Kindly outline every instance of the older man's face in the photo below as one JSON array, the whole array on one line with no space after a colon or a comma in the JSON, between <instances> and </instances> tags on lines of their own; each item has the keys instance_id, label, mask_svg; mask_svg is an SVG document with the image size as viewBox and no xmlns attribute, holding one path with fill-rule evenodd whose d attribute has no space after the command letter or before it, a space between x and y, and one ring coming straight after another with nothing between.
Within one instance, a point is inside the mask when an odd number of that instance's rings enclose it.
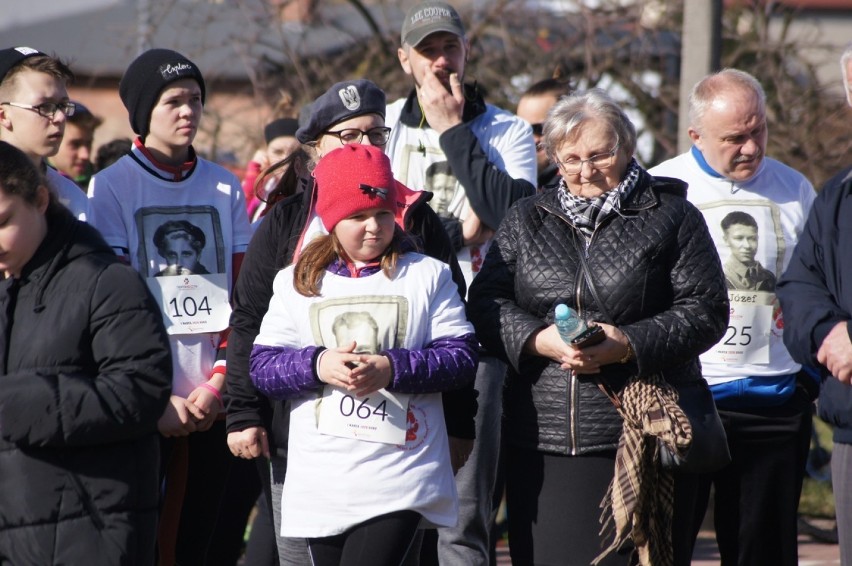
<instances>
[{"instance_id":1,"label":"older man's face","mask_svg":"<svg viewBox=\"0 0 852 566\"><path fill-rule=\"evenodd\" d=\"M744 89L730 89L724 94L719 95L709 106L699 124L695 124L688 132L693 142L702 153L710 167L727 179L738 182L748 181L756 174L765 155L768 133L764 106L756 94Z\"/></svg>"}]
</instances>

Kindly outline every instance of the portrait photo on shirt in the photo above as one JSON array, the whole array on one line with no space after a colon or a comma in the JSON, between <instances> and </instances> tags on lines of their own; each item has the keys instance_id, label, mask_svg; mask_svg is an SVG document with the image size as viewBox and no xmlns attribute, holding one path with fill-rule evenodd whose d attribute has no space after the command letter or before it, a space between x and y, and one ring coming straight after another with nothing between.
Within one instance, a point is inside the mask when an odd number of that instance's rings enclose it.
<instances>
[{"instance_id":1,"label":"portrait photo on shirt","mask_svg":"<svg viewBox=\"0 0 852 566\"><path fill-rule=\"evenodd\" d=\"M782 270L784 256L786 252L780 218L780 210L774 203L767 201L753 202L737 201L708 203L700 206L718 251L722 264L728 289L734 291L758 291L774 293L777 279Z\"/></svg>"},{"instance_id":2,"label":"portrait photo on shirt","mask_svg":"<svg viewBox=\"0 0 852 566\"><path fill-rule=\"evenodd\" d=\"M444 217L452 216L451 211L458 209L465 197L464 193L451 169L449 162L445 161L438 161L431 164L426 168L424 184L424 189L433 193L433 197L428 203L438 215Z\"/></svg>"},{"instance_id":3,"label":"portrait photo on shirt","mask_svg":"<svg viewBox=\"0 0 852 566\"><path fill-rule=\"evenodd\" d=\"M222 232L218 211L212 206L180 206L178 207L145 207L137 211L136 219L139 236L139 248L140 265L148 266L148 277L198 275L205 275L225 272L226 266Z\"/></svg>"},{"instance_id":4,"label":"portrait photo on shirt","mask_svg":"<svg viewBox=\"0 0 852 566\"><path fill-rule=\"evenodd\" d=\"M405 342L409 308L407 300L401 296L359 296L335 299L320 300L310 306L310 321L315 343L331 348L348 345L353 341L357 342L355 352L374 354L387 349L399 347Z\"/></svg>"}]
</instances>

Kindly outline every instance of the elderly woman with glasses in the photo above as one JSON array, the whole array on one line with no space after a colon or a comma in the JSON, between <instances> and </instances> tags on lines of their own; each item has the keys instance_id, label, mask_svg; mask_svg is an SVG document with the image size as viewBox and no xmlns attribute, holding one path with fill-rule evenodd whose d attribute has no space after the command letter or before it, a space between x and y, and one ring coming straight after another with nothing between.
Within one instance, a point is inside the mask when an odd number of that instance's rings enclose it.
<instances>
[{"instance_id":1,"label":"elderly woman with glasses","mask_svg":"<svg viewBox=\"0 0 852 566\"><path fill-rule=\"evenodd\" d=\"M701 213L685 199L686 185L679 180L651 177L633 158L636 142L635 128L616 102L598 89L561 98L549 113L543 129L543 146L562 174L560 185L517 203L500 226L481 270L471 287L469 313L483 347L503 355L510 366L504 398L504 431L510 552L514 564L591 564L611 542L610 532L599 524L602 502L609 493L623 422L613 403L631 377L673 383L702 380L697 356L720 339L728 320L728 305L722 268ZM692 507L696 484L693 476L676 475L658 484L645 482L641 497L661 495L670 503L657 522L639 520L640 529L616 535L618 550L604 555L599 564L631 564L632 537L641 557L649 544L636 534L641 531L653 542L654 564L690 564ZM596 345L575 349L564 342L554 324L555 307L567 303L586 321L602 326L606 338Z\"/></svg>"},{"instance_id":2,"label":"elderly woman with glasses","mask_svg":"<svg viewBox=\"0 0 852 566\"><path fill-rule=\"evenodd\" d=\"M268 476L270 467L262 456L271 458L271 489L268 493L278 534L286 457L289 410L280 402L272 404L255 389L249 374L249 355L273 293L273 282L278 271L297 261L301 252L314 236L325 231L315 209L316 187L309 172L315 160L344 145L358 143L384 147L391 129L384 125L386 98L381 88L367 80L359 79L341 82L332 86L312 103L310 119L295 134L306 149L284 159L281 164L293 162L297 166L288 168L272 195L280 201L271 202L247 250L233 296L234 303L227 354L228 374L227 425L229 449L237 458L258 459L260 474ZM451 243L437 215L428 204L432 193L413 191L397 182L396 191L399 211L396 220L414 239L424 254L441 260L450 265L461 297L465 296L465 283ZM453 468L457 469L464 461L472 443L476 406L475 393L472 387L443 394ZM299 566L310 563L305 540L277 537L280 564Z\"/></svg>"}]
</instances>

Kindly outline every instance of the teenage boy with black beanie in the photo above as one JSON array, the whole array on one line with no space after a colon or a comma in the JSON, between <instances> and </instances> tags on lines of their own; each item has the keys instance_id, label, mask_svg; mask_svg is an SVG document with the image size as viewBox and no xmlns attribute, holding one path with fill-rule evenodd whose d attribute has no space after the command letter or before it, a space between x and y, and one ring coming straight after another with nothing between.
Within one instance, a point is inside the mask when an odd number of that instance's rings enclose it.
<instances>
[{"instance_id":1,"label":"teenage boy with black beanie","mask_svg":"<svg viewBox=\"0 0 852 566\"><path fill-rule=\"evenodd\" d=\"M61 203L65 206L80 220L88 220L88 203L86 197L75 184L47 165L45 159L56 154L62 141L67 119L74 114L75 106L69 100L65 84L73 79L73 72L61 60L29 47L13 47L0 50L0 138L24 152L40 170Z\"/></svg>"},{"instance_id":2,"label":"teenage boy with black beanie","mask_svg":"<svg viewBox=\"0 0 852 566\"><path fill-rule=\"evenodd\" d=\"M230 465L225 436L221 393L225 384L224 340L221 333L227 329L231 289L251 234L239 180L224 168L196 156L192 143L196 135L206 92L202 74L194 63L176 51L152 48L131 62L118 88L137 137L130 153L94 176L89 187L92 221L110 245L141 273L160 302L170 339L174 361L172 398L157 426L162 434L162 464L167 484L161 516L159 547L161 563L188 565L209 563L206 552L213 530ZM180 221L205 233L203 246L190 233L172 232L165 258L159 254L154 240L159 226ZM193 266L203 264L209 274L193 273Z\"/></svg>"}]
</instances>

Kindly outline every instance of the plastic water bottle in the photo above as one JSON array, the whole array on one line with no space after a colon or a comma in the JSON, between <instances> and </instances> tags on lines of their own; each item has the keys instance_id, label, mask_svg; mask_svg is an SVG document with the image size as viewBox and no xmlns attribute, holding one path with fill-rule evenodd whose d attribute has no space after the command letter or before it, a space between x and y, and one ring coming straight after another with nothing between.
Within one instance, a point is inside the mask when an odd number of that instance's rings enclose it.
<instances>
[{"instance_id":1,"label":"plastic water bottle","mask_svg":"<svg viewBox=\"0 0 852 566\"><path fill-rule=\"evenodd\" d=\"M574 337L586 330L587 326L584 320L580 318L577 312L573 309L564 304L558 304L555 308L555 324L562 339L569 344Z\"/></svg>"}]
</instances>

